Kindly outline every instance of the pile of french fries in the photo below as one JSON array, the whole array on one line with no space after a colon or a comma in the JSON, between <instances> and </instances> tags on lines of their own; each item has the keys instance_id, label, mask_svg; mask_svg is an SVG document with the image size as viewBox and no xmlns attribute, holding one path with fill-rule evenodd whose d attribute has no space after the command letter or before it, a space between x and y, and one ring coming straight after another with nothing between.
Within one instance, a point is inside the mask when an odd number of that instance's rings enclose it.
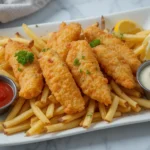
<instances>
[{"instance_id":1,"label":"pile of french fries","mask_svg":"<svg viewBox=\"0 0 150 150\"><path fill-rule=\"evenodd\" d=\"M69 115L64 112L64 107L59 103L58 103L46 84L45 85L41 95L34 99L26 100L20 97L16 100L6 118L0 122L0 129L4 134L9 135L19 132L25 132L26 136L30 136L44 133L55 132L69 129L74 128L80 126L85 128L89 128L93 122L98 122L103 121L112 122L114 118L120 117L125 114L134 112L138 113L143 109L150 109L150 101L145 99L141 98L143 96L143 92L137 84L137 88L131 90L123 88L118 85L111 79L110 86L112 92L111 94L113 102L110 106L106 106L103 104L91 99L85 95L83 96L85 100L86 105L86 109L79 113ZM41 37L38 36L25 24L22 25L24 31L31 40L31 41L24 38L18 33L14 37L10 39L29 45L36 56L39 57L41 49L46 46L46 43L51 34L46 35ZM8 63L4 59L4 47L7 43L9 38L7 37L1 37L0 40L0 74L7 76L13 80L16 84L19 90L19 85ZM135 44L139 43L142 45L136 45L136 48L134 48L134 52L138 55L143 53L143 47L146 47L145 41L148 42L149 36L150 31L142 31L141 33L134 35L124 35L124 40L128 41Z\"/></svg>"},{"instance_id":2,"label":"pile of french fries","mask_svg":"<svg viewBox=\"0 0 150 150\"><path fill-rule=\"evenodd\" d=\"M135 34L121 34L121 35L118 33L114 33L114 35L124 41L125 41L125 42L133 51L136 55L137 56L138 56L141 62L143 62L147 60L150 60L150 30L145 30L141 31ZM108 30L105 31L108 32Z\"/></svg>"}]
</instances>

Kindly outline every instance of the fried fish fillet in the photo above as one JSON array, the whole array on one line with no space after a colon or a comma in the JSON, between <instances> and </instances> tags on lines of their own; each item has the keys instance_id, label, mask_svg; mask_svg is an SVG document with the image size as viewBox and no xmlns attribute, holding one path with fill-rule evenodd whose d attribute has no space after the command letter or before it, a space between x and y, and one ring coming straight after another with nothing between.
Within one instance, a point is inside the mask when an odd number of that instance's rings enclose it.
<instances>
[{"instance_id":1,"label":"fried fish fillet","mask_svg":"<svg viewBox=\"0 0 150 150\"><path fill-rule=\"evenodd\" d=\"M100 70L99 65L88 43L84 40L80 40L80 41L71 42L71 43L69 46L69 50L66 61L79 87L82 89L83 93L96 100L106 105L111 104L111 101L110 90L107 83L108 83L107 79L105 78Z\"/></svg>"},{"instance_id":2,"label":"fried fish fillet","mask_svg":"<svg viewBox=\"0 0 150 150\"><path fill-rule=\"evenodd\" d=\"M121 85L126 88L131 89L135 87L136 85L132 72L132 71L130 67L127 63L125 63L124 59L120 56L114 51L106 46L102 45L99 45L92 49L93 51L96 55L97 59L100 64L100 66L104 69L107 74L113 78L116 82L117 83Z\"/></svg>"},{"instance_id":3,"label":"fried fish fillet","mask_svg":"<svg viewBox=\"0 0 150 150\"><path fill-rule=\"evenodd\" d=\"M69 49L67 48L67 44L70 42L78 40L80 37L81 29L81 25L77 23L71 23L67 25L67 24L63 22L64 23L61 23L59 31L52 34L51 38L48 41L48 47L51 48L55 49L59 55L63 60L65 60Z\"/></svg>"},{"instance_id":4,"label":"fried fish fillet","mask_svg":"<svg viewBox=\"0 0 150 150\"><path fill-rule=\"evenodd\" d=\"M90 42L95 39L100 39L101 43L105 45L110 47L110 48L118 53L119 56L120 54L129 65L131 68L133 72L133 73L137 73L136 72L141 63L140 62L136 56L130 48L128 48L128 46L119 39L110 34L106 33L101 30L96 26L92 26L88 27L88 28L84 30L84 33L88 41L89 42Z\"/></svg>"},{"instance_id":5,"label":"fried fish fillet","mask_svg":"<svg viewBox=\"0 0 150 150\"><path fill-rule=\"evenodd\" d=\"M35 57L32 64L27 64L24 66L18 62L15 56L15 53L20 51L21 50L30 51L30 49L28 47L23 44L10 40L9 40L5 48L5 59L9 61L9 63L13 70L14 74L16 78L19 82L20 88L21 88L19 92L19 96L24 98L27 99L31 99L37 96L41 93L43 86L43 78L39 64L37 59Z\"/></svg>"},{"instance_id":6,"label":"fried fish fillet","mask_svg":"<svg viewBox=\"0 0 150 150\"><path fill-rule=\"evenodd\" d=\"M85 103L83 98L81 95L80 91L75 82L67 66L62 60L58 54L52 49L42 54L41 58L39 60L40 65L47 84L58 102L60 102L65 108L65 112L69 114L75 113L77 112L81 112L84 108Z\"/></svg>"}]
</instances>

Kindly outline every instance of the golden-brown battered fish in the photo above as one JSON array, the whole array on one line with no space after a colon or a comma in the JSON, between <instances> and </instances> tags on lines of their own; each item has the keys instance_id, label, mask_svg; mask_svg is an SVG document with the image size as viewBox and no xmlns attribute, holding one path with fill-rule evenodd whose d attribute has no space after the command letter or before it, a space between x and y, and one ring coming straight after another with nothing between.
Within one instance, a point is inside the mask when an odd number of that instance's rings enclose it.
<instances>
[{"instance_id":1,"label":"golden-brown battered fish","mask_svg":"<svg viewBox=\"0 0 150 150\"><path fill-rule=\"evenodd\" d=\"M55 49L61 58L65 61L67 54L69 49L67 48L67 44L70 42L78 40L80 37L81 29L81 25L77 23L71 23L67 25L64 23L63 22L60 26L60 27L59 31L54 33L48 41L48 47L51 48Z\"/></svg>"},{"instance_id":2,"label":"golden-brown battered fish","mask_svg":"<svg viewBox=\"0 0 150 150\"><path fill-rule=\"evenodd\" d=\"M23 66L22 64L18 63L18 62L15 56L15 53L20 51L22 50L26 51L30 51L31 52L29 48L23 44L11 40L10 39L5 48L5 59L9 61L9 63L13 70L14 74L16 78L19 82L20 88L21 88L19 92L19 96L24 98L27 99L31 99L37 96L41 93L43 86L43 78L39 64L37 59L35 57L34 60L31 64L27 64Z\"/></svg>"},{"instance_id":3,"label":"golden-brown battered fish","mask_svg":"<svg viewBox=\"0 0 150 150\"><path fill-rule=\"evenodd\" d=\"M88 43L84 40L80 40L80 41L71 42L69 46L69 50L66 61L77 83L81 89L82 89L83 93L96 100L106 105L111 104L111 101L110 90L107 83L108 83L107 79L105 78L100 70L99 65Z\"/></svg>"},{"instance_id":4,"label":"golden-brown battered fish","mask_svg":"<svg viewBox=\"0 0 150 150\"><path fill-rule=\"evenodd\" d=\"M83 98L81 95L80 91L75 82L68 68L57 53L52 49L50 49L50 50L44 53L43 51L41 58L39 60L41 68L47 84L58 102L60 102L65 108L65 112L69 114L75 113L77 112L81 112L84 108L85 103Z\"/></svg>"},{"instance_id":5,"label":"golden-brown battered fish","mask_svg":"<svg viewBox=\"0 0 150 150\"><path fill-rule=\"evenodd\" d=\"M124 59L120 56L114 51L106 46L102 45L99 45L92 49L93 51L96 55L97 59L100 64L100 66L104 69L107 74L113 78L116 82L117 83L121 85L126 88L130 89L134 88L136 84L130 67L127 63L125 63Z\"/></svg>"},{"instance_id":6,"label":"golden-brown battered fish","mask_svg":"<svg viewBox=\"0 0 150 150\"><path fill-rule=\"evenodd\" d=\"M96 26L91 26L86 29L85 29L84 33L88 41L88 42L92 42L91 41L96 39L100 39L101 43L105 45L110 47L110 48L118 53L118 55L121 55L124 59L130 66L133 72L133 73L137 73L136 72L141 63L140 62L136 56L131 49L127 48L129 47L119 39L110 34L106 33L101 30Z\"/></svg>"}]
</instances>

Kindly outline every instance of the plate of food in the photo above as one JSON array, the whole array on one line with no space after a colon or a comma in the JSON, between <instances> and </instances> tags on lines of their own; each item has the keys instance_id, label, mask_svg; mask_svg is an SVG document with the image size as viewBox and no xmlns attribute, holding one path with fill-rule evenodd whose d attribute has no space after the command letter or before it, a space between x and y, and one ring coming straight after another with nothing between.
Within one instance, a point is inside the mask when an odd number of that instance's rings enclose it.
<instances>
[{"instance_id":1,"label":"plate of food","mask_svg":"<svg viewBox=\"0 0 150 150\"><path fill-rule=\"evenodd\" d=\"M102 17L101 16L69 21L41 24L29 26L25 24L19 27L4 29L0 29L0 114L1 112L0 121L0 146L16 145L37 142L59 138L113 127L150 121L150 102L148 99L150 87L148 82L149 76L150 43L150 17L147 15L150 10L150 8L144 8L137 10L113 14ZM6 113L2 114L5 109Z\"/></svg>"}]
</instances>

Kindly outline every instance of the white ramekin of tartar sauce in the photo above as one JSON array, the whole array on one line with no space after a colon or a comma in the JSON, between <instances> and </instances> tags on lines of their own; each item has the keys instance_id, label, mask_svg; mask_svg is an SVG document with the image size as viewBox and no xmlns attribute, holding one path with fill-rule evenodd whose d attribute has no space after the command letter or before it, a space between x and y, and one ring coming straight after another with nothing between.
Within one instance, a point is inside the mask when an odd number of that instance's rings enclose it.
<instances>
[{"instance_id":1,"label":"white ramekin of tartar sauce","mask_svg":"<svg viewBox=\"0 0 150 150\"><path fill-rule=\"evenodd\" d=\"M137 79L138 82L143 89L145 93L145 95L149 100L150 98L150 61L147 61L143 63L139 68L136 75Z\"/></svg>"}]
</instances>

